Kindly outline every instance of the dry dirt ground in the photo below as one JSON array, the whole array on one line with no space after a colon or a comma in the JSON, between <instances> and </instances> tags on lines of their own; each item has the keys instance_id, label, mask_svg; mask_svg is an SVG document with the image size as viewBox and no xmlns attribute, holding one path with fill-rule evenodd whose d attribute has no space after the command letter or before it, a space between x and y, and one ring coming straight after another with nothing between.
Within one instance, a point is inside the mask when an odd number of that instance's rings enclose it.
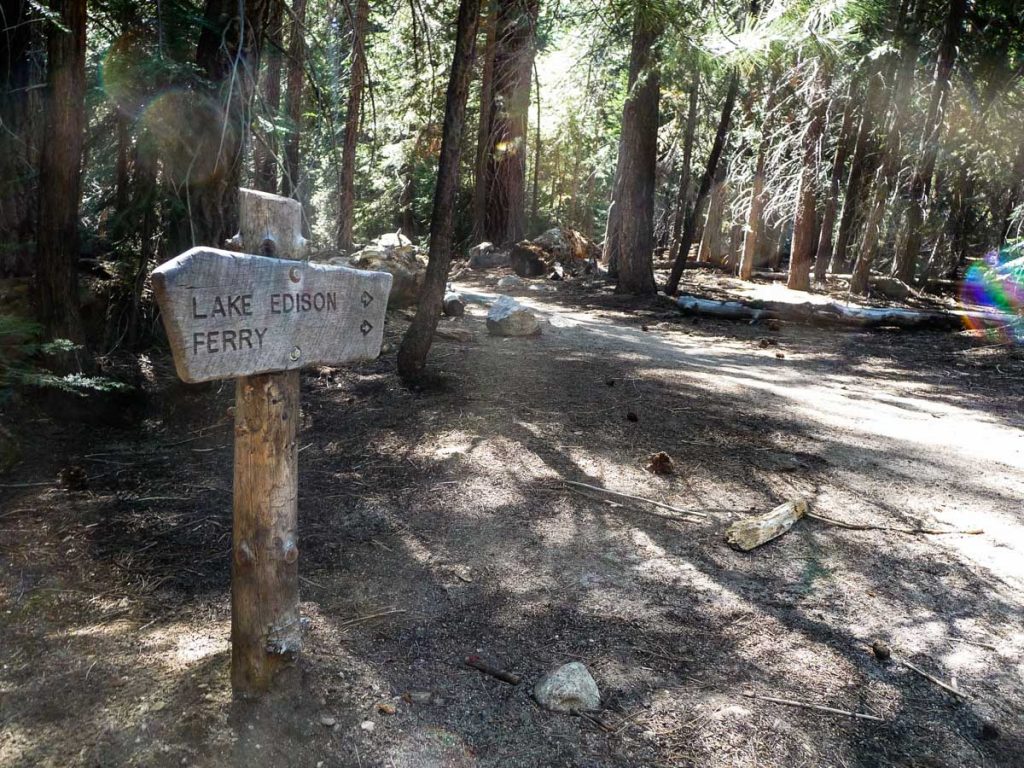
<instances>
[{"instance_id":1,"label":"dry dirt ground","mask_svg":"<svg viewBox=\"0 0 1024 768\"><path fill-rule=\"evenodd\" d=\"M15 426L27 454L0 491L0 766L1018 766L1024 764L1024 433L1024 360L1019 349L957 334L842 331L691 320L656 302L637 309L604 288L566 286L521 294L551 321L538 339L489 338L480 305L455 324L474 332L473 342L438 341L430 355L439 380L415 392L397 382L392 350L373 363L304 376L300 487L302 610L309 619L299 690L259 704L232 703L229 690L230 386L176 385L166 360L140 361L146 401L21 401ZM733 552L722 540L729 521L807 495L814 512L862 525L984 530L982 534L927 535L843 528L806 518L781 539L750 553ZM601 687L603 709L589 717L548 713L531 699L532 684L546 670L574 659L587 663ZM705 521L683 522L653 515L657 508L575 493L558 480L564 477L709 513ZM868 648L879 637L902 659L967 692L961 699L898 663L879 664ZM801 709L745 696L745 691L874 714L884 723ZM468 653L479 653L524 678L515 688L463 666ZM673 456L676 475L652 475L644 467L656 450ZM396 344L406 321L394 315L387 339Z\"/></svg>"}]
</instances>

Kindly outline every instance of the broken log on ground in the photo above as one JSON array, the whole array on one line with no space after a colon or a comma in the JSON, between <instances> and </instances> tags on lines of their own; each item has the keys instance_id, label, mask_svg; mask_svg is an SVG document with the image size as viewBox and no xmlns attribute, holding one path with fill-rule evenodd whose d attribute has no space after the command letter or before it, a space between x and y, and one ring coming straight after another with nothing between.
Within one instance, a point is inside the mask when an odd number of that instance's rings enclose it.
<instances>
[{"instance_id":1,"label":"broken log on ground","mask_svg":"<svg viewBox=\"0 0 1024 768\"><path fill-rule=\"evenodd\" d=\"M784 534L802 517L807 513L809 507L805 499L798 498L783 503L765 514L744 519L733 524L726 530L726 541L732 547L741 551L750 551Z\"/></svg>"},{"instance_id":2,"label":"broken log on ground","mask_svg":"<svg viewBox=\"0 0 1024 768\"><path fill-rule=\"evenodd\" d=\"M797 303L774 301L722 301L681 294L675 301L679 309L687 314L723 319L756 321L774 319L810 324L855 327L897 327L907 330L957 330L963 328L966 320L978 320L990 323L1005 323L1020 322L1020 318L998 312L917 310L904 308L867 307L831 301L820 303Z\"/></svg>"}]
</instances>

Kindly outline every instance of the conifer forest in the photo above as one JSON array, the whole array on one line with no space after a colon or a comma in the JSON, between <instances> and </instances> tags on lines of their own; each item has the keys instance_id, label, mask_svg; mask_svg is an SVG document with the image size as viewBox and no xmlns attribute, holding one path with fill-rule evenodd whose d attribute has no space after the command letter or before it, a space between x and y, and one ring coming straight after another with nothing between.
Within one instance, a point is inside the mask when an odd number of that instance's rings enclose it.
<instances>
[{"instance_id":1,"label":"conifer forest","mask_svg":"<svg viewBox=\"0 0 1024 768\"><path fill-rule=\"evenodd\" d=\"M1007 0L0 0L0 649L0 766L609 766L1010 768L1024 761L1024 3Z\"/></svg>"}]
</instances>

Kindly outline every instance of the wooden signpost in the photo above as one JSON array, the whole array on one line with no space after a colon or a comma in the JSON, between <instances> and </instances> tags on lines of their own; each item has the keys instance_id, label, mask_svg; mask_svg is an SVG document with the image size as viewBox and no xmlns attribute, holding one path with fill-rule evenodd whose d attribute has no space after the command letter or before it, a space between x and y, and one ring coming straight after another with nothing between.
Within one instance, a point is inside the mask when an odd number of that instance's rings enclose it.
<instances>
[{"instance_id":1,"label":"wooden signpost","mask_svg":"<svg viewBox=\"0 0 1024 768\"><path fill-rule=\"evenodd\" d=\"M243 254L209 248L193 248L153 271L153 284L179 377L188 382L236 378L232 584L232 685L236 695L255 695L269 690L280 672L290 667L302 645L298 604L297 487L297 432L299 417L299 368L314 364L338 364L377 357L381 345L385 312L392 279L390 274L301 262L306 243L301 234L301 204L289 198L243 189L240 202L240 235Z\"/></svg>"}]
</instances>

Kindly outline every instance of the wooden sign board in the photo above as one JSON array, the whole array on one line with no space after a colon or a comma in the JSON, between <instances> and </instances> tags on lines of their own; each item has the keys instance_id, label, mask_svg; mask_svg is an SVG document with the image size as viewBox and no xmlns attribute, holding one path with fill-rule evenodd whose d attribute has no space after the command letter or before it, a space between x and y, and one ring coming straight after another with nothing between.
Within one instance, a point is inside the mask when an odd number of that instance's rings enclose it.
<instances>
[{"instance_id":1,"label":"wooden sign board","mask_svg":"<svg viewBox=\"0 0 1024 768\"><path fill-rule=\"evenodd\" d=\"M391 274L237 253L199 246L158 267L153 274L153 284L179 377L190 383L298 369L313 364L335 364L376 358L381 347L386 306L392 280Z\"/></svg>"}]
</instances>

